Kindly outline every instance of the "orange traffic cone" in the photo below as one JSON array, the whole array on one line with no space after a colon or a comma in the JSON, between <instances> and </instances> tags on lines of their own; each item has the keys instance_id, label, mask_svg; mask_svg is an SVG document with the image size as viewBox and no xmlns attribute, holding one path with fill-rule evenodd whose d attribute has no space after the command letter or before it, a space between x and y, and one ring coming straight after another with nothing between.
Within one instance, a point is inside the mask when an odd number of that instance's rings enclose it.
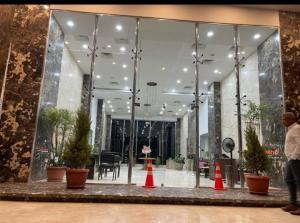
<instances>
[{"instance_id":1,"label":"orange traffic cone","mask_svg":"<svg viewBox=\"0 0 300 223\"><path fill-rule=\"evenodd\" d=\"M142 187L149 188L155 188L154 183L152 171L152 160L148 160L147 169L147 175L146 177L145 186Z\"/></svg>"},{"instance_id":2,"label":"orange traffic cone","mask_svg":"<svg viewBox=\"0 0 300 223\"><path fill-rule=\"evenodd\" d=\"M216 162L215 178L215 185L213 189L216 190L226 190L223 186L222 177L221 175L220 164L219 162Z\"/></svg>"}]
</instances>

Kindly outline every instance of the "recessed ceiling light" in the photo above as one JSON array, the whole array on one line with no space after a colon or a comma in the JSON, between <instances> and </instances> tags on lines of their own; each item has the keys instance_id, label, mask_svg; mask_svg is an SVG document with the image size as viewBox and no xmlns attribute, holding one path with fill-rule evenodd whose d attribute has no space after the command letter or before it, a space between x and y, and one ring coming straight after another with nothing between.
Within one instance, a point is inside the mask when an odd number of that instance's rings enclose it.
<instances>
[{"instance_id":1,"label":"recessed ceiling light","mask_svg":"<svg viewBox=\"0 0 300 223\"><path fill-rule=\"evenodd\" d=\"M163 71L167 69L164 67L161 68Z\"/></svg>"},{"instance_id":2,"label":"recessed ceiling light","mask_svg":"<svg viewBox=\"0 0 300 223\"><path fill-rule=\"evenodd\" d=\"M109 100L106 102L109 104L112 102Z\"/></svg>"},{"instance_id":3,"label":"recessed ceiling light","mask_svg":"<svg viewBox=\"0 0 300 223\"><path fill-rule=\"evenodd\" d=\"M67 20L67 25L71 27L75 26L74 25L74 22L70 20L68 22Z\"/></svg>"},{"instance_id":4,"label":"recessed ceiling light","mask_svg":"<svg viewBox=\"0 0 300 223\"><path fill-rule=\"evenodd\" d=\"M128 113L131 113L130 109L129 111L128 109Z\"/></svg>"},{"instance_id":5,"label":"recessed ceiling light","mask_svg":"<svg viewBox=\"0 0 300 223\"><path fill-rule=\"evenodd\" d=\"M209 31L207 34L208 37L211 37L215 34L211 31Z\"/></svg>"},{"instance_id":6,"label":"recessed ceiling light","mask_svg":"<svg viewBox=\"0 0 300 223\"><path fill-rule=\"evenodd\" d=\"M192 53L192 56L195 56L196 54L196 52L194 50Z\"/></svg>"},{"instance_id":7,"label":"recessed ceiling light","mask_svg":"<svg viewBox=\"0 0 300 223\"><path fill-rule=\"evenodd\" d=\"M131 103L127 101L126 104L129 105Z\"/></svg>"},{"instance_id":8,"label":"recessed ceiling light","mask_svg":"<svg viewBox=\"0 0 300 223\"><path fill-rule=\"evenodd\" d=\"M117 24L115 28L117 29L115 30L121 31L122 29L122 27L119 23L118 26Z\"/></svg>"},{"instance_id":9,"label":"recessed ceiling light","mask_svg":"<svg viewBox=\"0 0 300 223\"><path fill-rule=\"evenodd\" d=\"M180 82L181 84L181 80L180 80L175 81L179 84Z\"/></svg>"},{"instance_id":10,"label":"recessed ceiling light","mask_svg":"<svg viewBox=\"0 0 300 223\"><path fill-rule=\"evenodd\" d=\"M176 117L178 114L179 113L175 113Z\"/></svg>"},{"instance_id":11,"label":"recessed ceiling light","mask_svg":"<svg viewBox=\"0 0 300 223\"><path fill-rule=\"evenodd\" d=\"M242 51L241 54L244 55L245 53L245 51Z\"/></svg>"},{"instance_id":12,"label":"recessed ceiling light","mask_svg":"<svg viewBox=\"0 0 300 223\"><path fill-rule=\"evenodd\" d=\"M114 109L110 110L113 112L114 112Z\"/></svg>"},{"instance_id":13,"label":"recessed ceiling light","mask_svg":"<svg viewBox=\"0 0 300 223\"><path fill-rule=\"evenodd\" d=\"M67 41L65 41L65 44L68 45L70 43Z\"/></svg>"},{"instance_id":14,"label":"recessed ceiling light","mask_svg":"<svg viewBox=\"0 0 300 223\"><path fill-rule=\"evenodd\" d=\"M188 70L188 68L183 68L183 72L187 72Z\"/></svg>"},{"instance_id":15,"label":"recessed ceiling light","mask_svg":"<svg viewBox=\"0 0 300 223\"><path fill-rule=\"evenodd\" d=\"M228 53L228 58L232 58L233 56L234 55L230 53L229 55Z\"/></svg>"},{"instance_id":16,"label":"recessed ceiling light","mask_svg":"<svg viewBox=\"0 0 300 223\"><path fill-rule=\"evenodd\" d=\"M83 44L82 46L85 50L86 48L87 50L88 46L87 44Z\"/></svg>"},{"instance_id":17,"label":"recessed ceiling light","mask_svg":"<svg viewBox=\"0 0 300 223\"><path fill-rule=\"evenodd\" d=\"M172 89L173 94L175 91L175 89Z\"/></svg>"},{"instance_id":18,"label":"recessed ceiling light","mask_svg":"<svg viewBox=\"0 0 300 223\"><path fill-rule=\"evenodd\" d=\"M164 114L163 113L163 111L160 111L160 115Z\"/></svg>"},{"instance_id":19,"label":"recessed ceiling light","mask_svg":"<svg viewBox=\"0 0 300 223\"><path fill-rule=\"evenodd\" d=\"M79 63L82 61L78 60L76 61Z\"/></svg>"},{"instance_id":20,"label":"recessed ceiling light","mask_svg":"<svg viewBox=\"0 0 300 223\"><path fill-rule=\"evenodd\" d=\"M127 86L124 87L126 88L124 89L129 90L129 87Z\"/></svg>"},{"instance_id":21,"label":"recessed ceiling light","mask_svg":"<svg viewBox=\"0 0 300 223\"><path fill-rule=\"evenodd\" d=\"M128 79L127 75L126 77L125 75L124 80L127 81Z\"/></svg>"},{"instance_id":22,"label":"recessed ceiling light","mask_svg":"<svg viewBox=\"0 0 300 223\"><path fill-rule=\"evenodd\" d=\"M99 75L97 75L96 78L99 79L102 77Z\"/></svg>"},{"instance_id":23,"label":"recessed ceiling light","mask_svg":"<svg viewBox=\"0 0 300 223\"><path fill-rule=\"evenodd\" d=\"M117 63L113 61L112 64L115 65Z\"/></svg>"},{"instance_id":24,"label":"recessed ceiling light","mask_svg":"<svg viewBox=\"0 0 300 223\"><path fill-rule=\"evenodd\" d=\"M180 112L183 110L181 109L177 110Z\"/></svg>"},{"instance_id":25,"label":"recessed ceiling light","mask_svg":"<svg viewBox=\"0 0 300 223\"><path fill-rule=\"evenodd\" d=\"M204 81L203 84L206 85L209 83L206 81Z\"/></svg>"},{"instance_id":26,"label":"recessed ceiling light","mask_svg":"<svg viewBox=\"0 0 300 223\"><path fill-rule=\"evenodd\" d=\"M111 108L114 106L110 105L108 106Z\"/></svg>"},{"instance_id":27,"label":"recessed ceiling light","mask_svg":"<svg viewBox=\"0 0 300 223\"><path fill-rule=\"evenodd\" d=\"M215 69L214 72L216 74L220 71L217 69Z\"/></svg>"},{"instance_id":28,"label":"recessed ceiling light","mask_svg":"<svg viewBox=\"0 0 300 223\"><path fill-rule=\"evenodd\" d=\"M111 45L107 45L107 48L111 48Z\"/></svg>"},{"instance_id":29,"label":"recessed ceiling light","mask_svg":"<svg viewBox=\"0 0 300 223\"><path fill-rule=\"evenodd\" d=\"M185 103L184 105L183 103L182 107L186 107Z\"/></svg>"},{"instance_id":30,"label":"recessed ceiling light","mask_svg":"<svg viewBox=\"0 0 300 223\"><path fill-rule=\"evenodd\" d=\"M261 35L257 33L257 35L256 33L253 37L254 39L258 39L262 36Z\"/></svg>"},{"instance_id":31,"label":"recessed ceiling light","mask_svg":"<svg viewBox=\"0 0 300 223\"><path fill-rule=\"evenodd\" d=\"M127 65L125 64L122 65L123 68L127 68Z\"/></svg>"},{"instance_id":32,"label":"recessed ceiling light","mask_svg":"<svg viewBox=\"0 0 300 223\"><path fill-rule=\"evenodd\" d=\"M120 47L120 51L123 52L125 52L126 48L124 47Z\"/></svg>"}]
</instances>

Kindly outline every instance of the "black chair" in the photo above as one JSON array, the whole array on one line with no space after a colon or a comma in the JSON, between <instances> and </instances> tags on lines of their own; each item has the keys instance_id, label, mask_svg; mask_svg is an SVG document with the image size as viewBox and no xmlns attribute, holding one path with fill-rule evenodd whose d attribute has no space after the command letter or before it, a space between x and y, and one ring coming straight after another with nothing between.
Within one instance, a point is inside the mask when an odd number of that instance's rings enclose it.
<instances>
[{"instance_id":1,"label":"black chair","mask_svg":"<svg viewBox=\"0 0 300 223\"><path fill-rule=\"evenodd\" d=\"M118 176L119 178L120 170L120 160L121 160L120 156L113 152L106 151L102 151L100 155L100 162L98 176L98 181L101 175L101 180L103 171L105 172L105 176L107 176L107 171L108 169L113 172L113 176L112 180L116 179L116 169L118 169Z\"/></svg>"}]
</instances>

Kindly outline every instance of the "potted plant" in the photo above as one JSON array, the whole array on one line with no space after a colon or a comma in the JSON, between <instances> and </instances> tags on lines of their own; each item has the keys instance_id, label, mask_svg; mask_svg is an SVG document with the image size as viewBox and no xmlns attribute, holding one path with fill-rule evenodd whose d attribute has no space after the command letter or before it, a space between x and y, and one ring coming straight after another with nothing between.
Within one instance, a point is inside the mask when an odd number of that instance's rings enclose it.
<instances>
[{"instance_id":1,"label":"potted plant","mask_svg":"<svg viewBox=\"0 0 300 223\"><path fill-rule=\"evenodd\" d=\"M49 141L49 160L47 168L47 178L48 182L61 182L63 178L65 173L65 169L62 158L63 152L65 145L65 141L69 134L73 126L73 118L72 113L65 109L50 108L46 108L41 110L40 115L40 125L43 126L45 138Z\"/></svg>"},{"instance_id":2,"label":"potted plant","mask_svg":"<svg viewBox=\"0 0 300 223\"><path fill-rule=\"evenodd\" d=\"M249 190L250 193L257 194L264 194L264 195L268 194L269 182L270 178L267 176L263 176L264 172L268 170L270 166L270 161L267 154L264 151L259 141L256 133L254 128L250 125L248 125L245 132L247 150L243 151L244 159L245 159L244 164L245 168L252 174L247 175L246 179Z\"/></svg>"},{"instance_id":3,"label":"potted plant","mask_svg":"<svg viewBox=\"0 0 300 223\"><path fill-rule=\"evenodd\" d=\"M175 160L174 158L175 164L175 169L178 170L182 170L185 162L185 158L180 156L182 155L181 154L177 154L176 156L175 154Z\"/></svg>"},{"instance_id":4,"label":"potted plant","mask_svg":"<svg viewBox=\"0 0 300 223\"><path fill-rule=\"evenodd\" d=\"M161 163L161 159L160 156L157 156L155 160L156 167L158 168Z\"/></svg>"},{"instance_id":5,"label":"potted plant","mask_svg":"<svg viewBox=\"0 0 300 223\"><path fill-rule=\"evenodd\" d=\"M81 109L77 111L77 115L74 128L73 133L66 145L63 155L63 159L67 167L66 173L67 183L67 188L84 188L87 177L89 170L84 167L90 162L91 147L89 144L89 135L91 123L89 117L83 109L82 107Z\"/></svg>"}]
</instances>

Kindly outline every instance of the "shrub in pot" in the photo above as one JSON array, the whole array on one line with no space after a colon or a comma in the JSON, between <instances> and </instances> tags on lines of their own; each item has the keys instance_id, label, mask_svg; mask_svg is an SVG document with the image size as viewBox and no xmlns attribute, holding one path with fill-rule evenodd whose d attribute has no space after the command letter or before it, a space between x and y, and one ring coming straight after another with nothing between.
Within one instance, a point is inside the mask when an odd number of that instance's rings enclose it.
<instances>
[{"instance_id":1,"label":"shrub in pot","mask_svg":"<svg viewBox=\"0 0 300 223\"><path fill-rule=\"evenodd\" d=\"M67 167L66 173L67 181L67 188L84 188L87 177L89 170L84 167L90 162L91 148L89 144L89 135L91 122L86 112L82 108L77 111L77 115L75 123L73 134L68 141L65 148L63 155L63 159Z\"/></svg>"},{"instance_id":2,"label":"shrub in pot","mask_svg":"<svg viewBox=\"0 0 300 223\"><path fill-rule=\"evenodd\" d=\"M267 171L270 167L270 161L267 155L259 142L258 137L256 133L254 128L250 125L248 125L245 132L247 150L244 151L244 160L245 158L244 164L245 168L252 174L247 175L246 179L249 190L250 193L257 194L261 194L265 195L268 194L269 182L270 178L267 176L263 176L263 173Z\"/></svg>"},{"instance_id":3,"label":"shrub in pot","mask_svg":"<svg viewBox=\"0 0 300 223\"><path fill-rule=\"evenodd\" d=\"M182 170L185 162L185 158L180 156L182 155L181 154L177 154L175 157L174 162L175 160L175 169L178 170Z\"/></svg>"},{"instance_id":4,"label":"shrub in pot","mask_svg":"<svg viewBox=\"0 0 300 223\"><path fill-rule=\"evenodd\" d=\"M65 172L65 168L63 164L63 160L62 158L63 152L65 145L65 141L68 137L73 126L73 117L72 113L65 109L50 108L46 108L41 110L39 118L40 125L43 129L43 133L45 137L49 142L49 160L47 170L47 178L48 182L61 182L64 176Z\"/></svg>"}]
</instances>

